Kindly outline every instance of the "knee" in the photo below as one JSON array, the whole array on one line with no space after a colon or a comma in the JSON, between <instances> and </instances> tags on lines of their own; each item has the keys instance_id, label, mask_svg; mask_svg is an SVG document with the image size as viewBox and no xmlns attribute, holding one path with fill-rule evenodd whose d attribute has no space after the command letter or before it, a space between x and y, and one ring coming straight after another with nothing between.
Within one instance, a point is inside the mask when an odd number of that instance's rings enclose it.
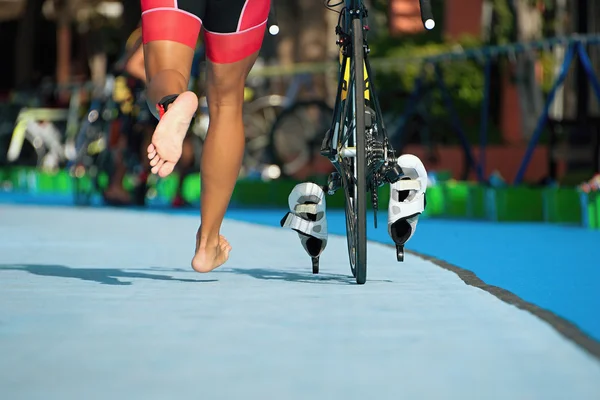
<instances>
[{"instance_id":1,"label":"knee","mask_svg":"<svg viewBox=\"0 0 600 400\"><path fill-rule=\"evenodd\" d=\"M208 72L207 87L209 107L215 109L223 107L236 107L241 109L244 101L244 91L247 73L246 68L239 65L226 65L216 66L212 65Z\"/></svg>"},{"instance_id":2,"label":"knee","mask_svg":"<svg viewBox=\"0 0 600 400\"><path fill-rule=\"evenodd\" d=\"M240 109L243 107L244 99L244 91L245 83L243 80L238 82L228 82L221 85L215 84L209 91L207 98L210 112L215 112L223 108L233 109L234 110Z\"/></svg>"}]
</instances>

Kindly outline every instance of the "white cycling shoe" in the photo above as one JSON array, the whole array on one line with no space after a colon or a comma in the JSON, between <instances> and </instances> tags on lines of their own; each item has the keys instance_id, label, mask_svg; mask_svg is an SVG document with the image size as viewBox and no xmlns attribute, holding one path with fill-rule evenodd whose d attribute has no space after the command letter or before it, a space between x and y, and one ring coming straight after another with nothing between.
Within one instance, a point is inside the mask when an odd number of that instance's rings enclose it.
<instances>
[{"instance_id":1,"label":"white cycling shoe","mask_svg":"<svg viewBox=\"0 0 600 400\"><path fill-rule=\"evenodd\" d=\"M396 246L397 257L398 261L403 261L404 257L404 245L411 239L415 232L419 217L424 210L426 205L426 191L428 180L427 173L423 164L419 158L413 155L407 154L399 157L397 161L402 170L404 175L402 179L391 185L390 192L390 199L388 209L388 232Z\"/></svg>"},{"instance_id":2,"label":"white cycling shoe","mask_svg":"<svg viewBox=\"0 0 600 400\"><path fill-rule=\"evenodd\" d=\"M318 273L319 267L319 257L326 247L328 234L327 229L325 193L319 185L308 182L296 185L288 197L289 211L280 222L280 226L289 228L297 232L302 245L312 260L313 273Z\"/></svg>"}]
</instances>

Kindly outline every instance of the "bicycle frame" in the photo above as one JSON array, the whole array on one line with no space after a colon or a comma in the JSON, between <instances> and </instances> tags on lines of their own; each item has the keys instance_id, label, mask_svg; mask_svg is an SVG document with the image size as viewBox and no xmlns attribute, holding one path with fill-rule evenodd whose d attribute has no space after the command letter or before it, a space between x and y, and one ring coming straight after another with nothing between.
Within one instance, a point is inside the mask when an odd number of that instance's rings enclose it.
<instances>
[{"instance_id":1,"label":"bicycle frame","mask_svg":"<svg viewBox=\"0 0 600 400\"><path fill-rule=\"evenodd\" d=\"M351 81L351 60L350 37L348 33L349 21L352 19L348 17L349 10L355 10L357 3L363 3L359 0L346 0L344 9L340 12L340 17L336 31L339 38L337 42L340 46L339 53L339 61L340 65L338 83L331 127L325 138L323 150L327 147L329 151L323 151L323 155L328 157L338 172L342 172L339 165L341 161L340 157L353 156L348 145L349 137L340 139L340 134L346 135L347 128L346 123L348 112L348 105L345 101L351 93L352 87L348 87ZM340 22L343 27L340 29Z\"/></svg>"},{"instance_id":2,"label":"bicycle frame","mask_svg":"<svg viewBox=\"0 0 600 400\"><path fill-rule=\"evenodd\" d=\"M352 9L359 10L364 7L363 5L363 1L361 0L345 0L345 4L347 8Z\"/></svg>"},{"instance_id":3,"label":"bicycle frame","mask_svg":"<svg viewBox=\"0 0 600 400\"><path fill-rule=\"evenodd\" d=\"M334 194L339 188L343 188L345 195L346 233L351 270L358 284L365 284L367 274L367 237L366 216L368 191L370 193L374 214L374 224L377 229L378 188L386 184L394 184L400 180L404 173L399 165L394 151L389 144L378 99L372 81L372 73L368 58L369 50L367 37L368 27L363 23L369 13L361 0L345 0L336 28L337 40L340 50L340 73L331 127L326 133L321 149L321 154L329 159L337 171L330 175L326 187L328 194ZM397 245L397 256L399 261L403 261L403 247ZM433 20L424 20L424 25L432 27ZM429 6L429 0L420 0L420 4Z\"/></svg>"},{"instance_id":4,"label":"bicycle frame","mask_svg":"<svg viewBox=\"0 0 600 400\"><path fill-rule=\"evenodd\" d=\"M340 22L336 31L339 37L340 53L339 61L340 65L338 85L331 128L325 136L322 148L322 155L328 157L338 173L342 173L339 165L343 157L356 157L356 149L353 145L356 141L356 130L346 124L349 115L355 115L355 104L344 102L348 97L353 98L352 72L352 58L351 37L349 30L353 19L358 18L364 19L368 15L367 10L362 0L345 0L345 7L340 14ZM377 121L378 130L376 139L387 143L386 131L379 103L372 80L373 75L368 58L369 49L365 37L364 44L365 49L364 58L365 103L368 107L372 107ZM374 171L381 167L380 163L369 168L367 179L371 177Z\"/></svg>"}]
</instances>

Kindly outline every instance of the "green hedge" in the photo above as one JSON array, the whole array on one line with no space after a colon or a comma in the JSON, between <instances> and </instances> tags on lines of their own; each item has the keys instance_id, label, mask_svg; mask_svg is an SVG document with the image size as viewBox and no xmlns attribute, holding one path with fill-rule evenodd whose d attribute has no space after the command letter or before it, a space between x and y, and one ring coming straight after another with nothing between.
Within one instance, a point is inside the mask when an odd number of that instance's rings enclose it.
<instances>
[{"instance_id":1,"label":"green hedge","mask_svg":"<svg viewBox=\"0 0 600 400\"><path fill-rule=\"evenodd\" d=\"M402 115L406 107L408 98L399 96L398 92L411 93L414 88L416 79L423 71L423 64L414 60L429 56L452 52L462 49L474 49L484 46L481 40L467 35L455 41L424 42L420 41L389 38L379 38L371 42L372 54L382 57L403 58L407 60L405 64L400 64L393 68L375 71L375 84L383 110L391 115ZM440 64L446 86L465 133L471 143L479 141L479 136L484 90L484 65L482 60L469 59L467 60L446 61ZM431 91L431 98L426 107L429 113L431 131L437 133L437 140L449 144L458 144L459 140L452 126L450 112L444 101L439 87L435 85ZM502 144L502 137L500 128L496 122L500 116L498 112L500 95L497 83L507 71L511 69L505 56L495 59L492 69L492 81L488 130L488 144ZM554 81L555 62L551 52L541 52L539 57L543 72L542 89L547 95ZM430 67L426 72L426 78L429 83L435 82L433 71Z\"/></svg>"},{"instance_id":2,"label":"green hedge","mask_svg":"<svg viewBox=\"0 0 600 400\"><path fill-rule=\"evenodd\" d=\"M600 230L600 192L593 192L588 194L580 192L575 188L559 187L555 188L543 187L512 186L492 188L473 183L448 180L427 189L427 208L423 217L480 220L502 222L538 222L574 224ZM54 174L37 172L33 169L16 168L12 169L0 169L0 188L10 191L50 194L73 194L77 187L91 189L91 183L88 177L76 178L63 170ZM286 208L288 194L298 182L285 180L266 182L254 180L240 180L235 188L230 205L236 207ZM152 190L155 195L166 201L171 201L177 188L178 176L170 176L155 183ZM198 203L200 195L200 182L198 174L192 174L185 179L183 189L183 197L191 203ZM341 190L334 195L326 198L328 209L340 209L344 207L344 196ZM379 209L384 212L387 208L389 199L389 185L379 189ZM134 185L129 179L125 184L127 189Z\"/></svg>"}]
</instances>

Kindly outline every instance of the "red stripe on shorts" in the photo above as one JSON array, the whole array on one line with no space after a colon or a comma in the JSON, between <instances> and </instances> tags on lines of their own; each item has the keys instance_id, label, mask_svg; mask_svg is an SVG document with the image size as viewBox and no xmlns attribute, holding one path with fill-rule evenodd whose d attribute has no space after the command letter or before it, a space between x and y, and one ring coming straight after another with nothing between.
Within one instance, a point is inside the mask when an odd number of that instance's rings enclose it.
<instances>
[{"instance_id":1,"label":"red stripe on shorts","mask_svg":"<svg viewBox=\"0 0 600 400\"><path fill-rule=\"evenodd\" d=\"M244 31L251 28L255 27L265 21L268 17L270 9L270 0L246 0L238 25L238 32Z\"/></svg>"},{"instance_id":2,"label":"red stripe on shorts","mask_svg":"<svg viewBox=\"0 0 600 400\"><path fill-rule=\"evenodd\" d=\"M176 4L176 0L141 0L141 9L142 13L149 10L157 8L177 8Z\"/></svg>"},{"instance_id":3,"label":"red stripe on shorts","mask_svg":"<svg viewBox=\"0 0 600 400\"><path fill-rule=\"evenodd\" d=\"M266 25L266 21L256 27L242 32L223 34L210 32L205 30L206 56L211 62L223 64L237 62L247 57L260 50L264 36Z\"/></svg>"},{"instance_id":4,"label":"red stripe on shorts","mask_svg":"<svg viewBox=\"0 0 600 400\"><path fill-rule=\"evenodd\" d=\"M201 23L200 19L189 13L171 7L169 8L153 8L142 13L142 25L143 43L145 44L153 41L162 40L174 41L185 45L193 49L196 45L201 27ZM167 0L143 0L142 3L163 2Z\"/></svg>"}]
</instances>

